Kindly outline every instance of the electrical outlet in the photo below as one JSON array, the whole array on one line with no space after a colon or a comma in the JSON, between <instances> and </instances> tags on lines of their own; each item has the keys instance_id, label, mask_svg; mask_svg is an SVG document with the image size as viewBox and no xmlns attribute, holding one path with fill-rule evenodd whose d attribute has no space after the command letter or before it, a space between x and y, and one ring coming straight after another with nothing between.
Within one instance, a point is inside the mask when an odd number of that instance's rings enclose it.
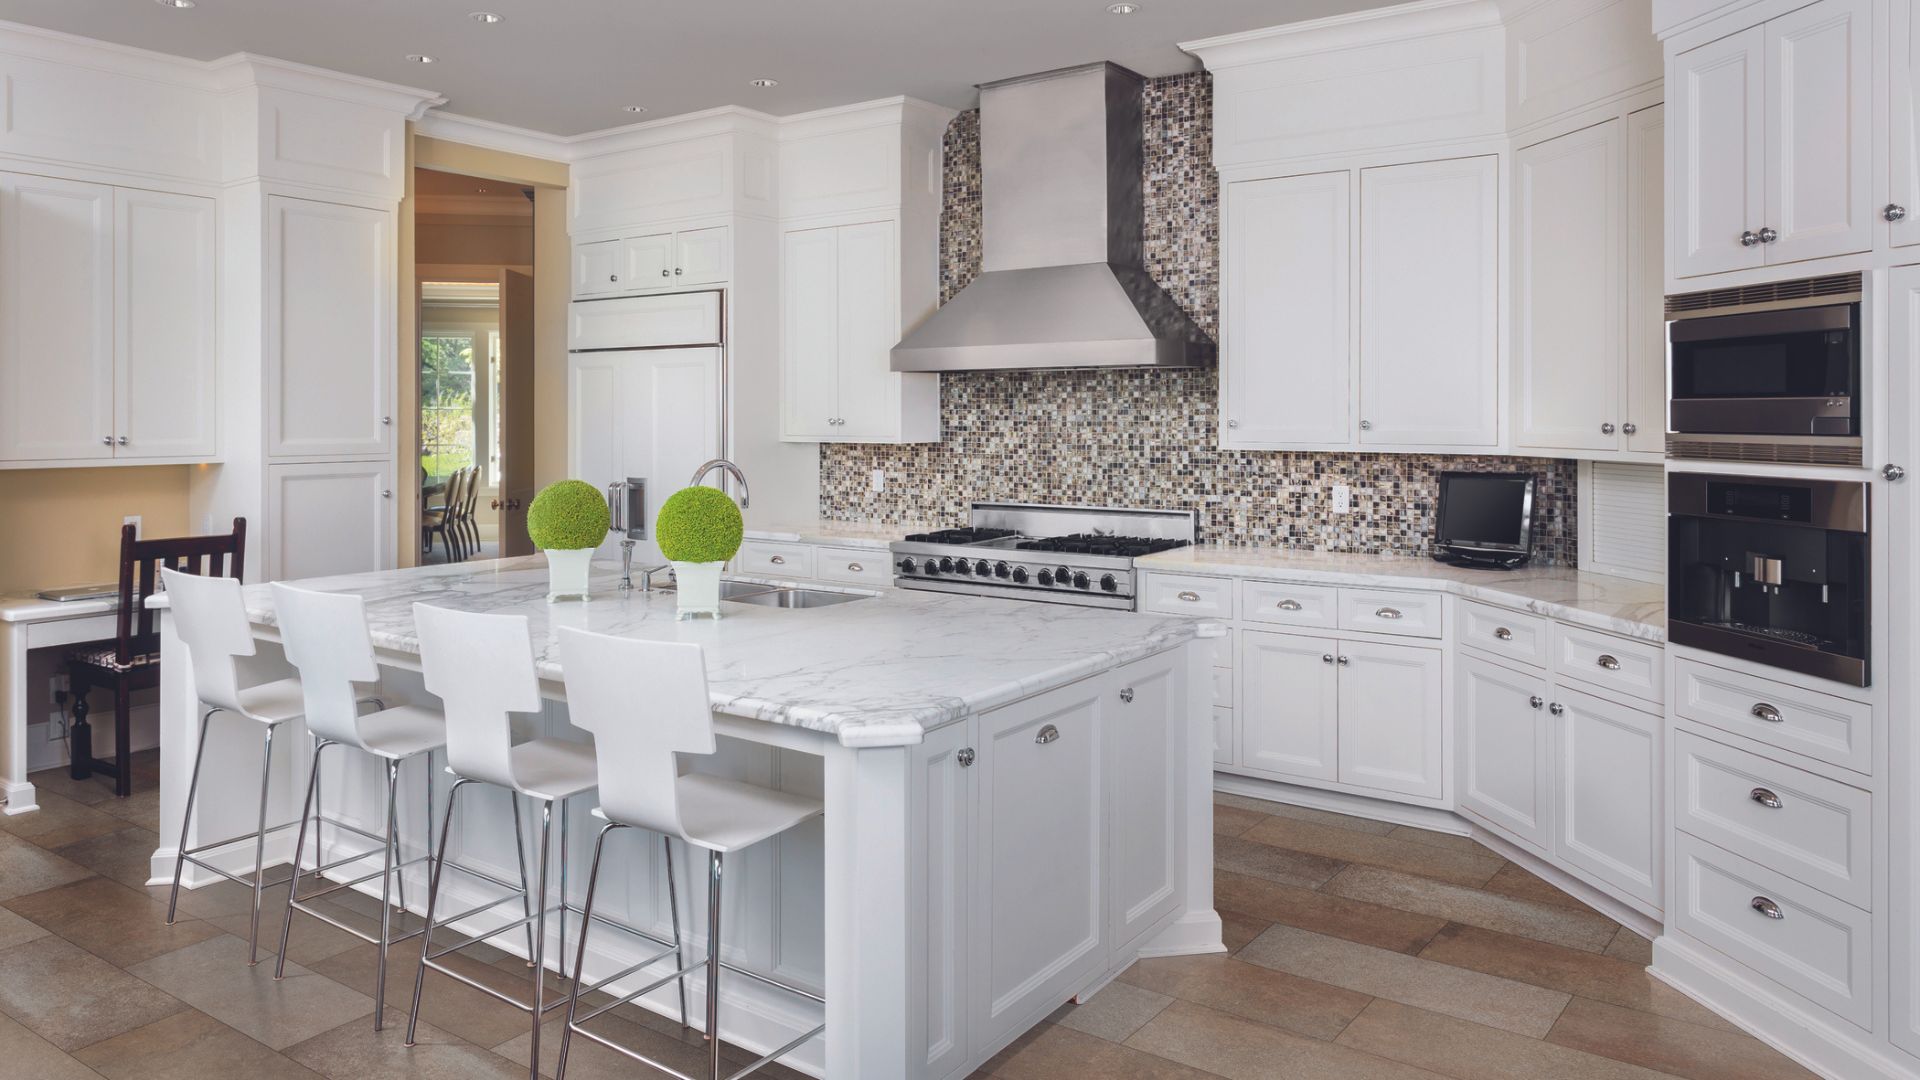
<instances>
[{"instance_id":1,"label":"electrical outlet","mask_svg":"<svg viewBox=\"0 0 1920 1080\"><path fill-rule=\"evenodd\" d=\"M871 471L870 482L870 488L872 492L877 493L884 492L886 488L886 477L883 469L876 468Z\"/></svg>"},{"instance_id":2,"label":"electrical outlet","mask_svg":"<svg viewBox=\"0 0 1920 1080\"><path fill-rule=\"evenodd\" d=\"M52 681L51 679L53 692L57 694L67 694L71 692L70 678L68 674L64 672L53 674Z\"/></svg>"},{"instance_id":3,"label":"electrical outlet","mask_svg":"<svg viewBox=\"0 0 1920 1080\"><path fill-rule=\"evenodd\" d=\"M135 539L140 539L142 536L142 517L139 515L128 515L123 518L123 525L132 525L135 530Z\"/></svg>"},{"instance_id":4,"label":"electrical outlet","mask_svg":"<svg viewBox=\"0 0 1920 1080\"><path fill-rule=\"evenodd\" d=\"M1349 486L1344 484L1339 484L1332 487L1332 512L1338 514L1345 514L1351 511L1351 494Z\"/></svg>"}]
</instances>

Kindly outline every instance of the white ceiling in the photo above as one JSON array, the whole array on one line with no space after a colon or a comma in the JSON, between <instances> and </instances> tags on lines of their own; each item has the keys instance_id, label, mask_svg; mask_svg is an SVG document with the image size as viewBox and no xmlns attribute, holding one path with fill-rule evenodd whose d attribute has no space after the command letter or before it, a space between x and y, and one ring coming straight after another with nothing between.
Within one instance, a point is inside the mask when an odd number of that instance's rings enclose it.
<instances>
[{"instance_id":1,"label":"white ceiling","mask_svg":"<svg viewBox=\"0 0 1920 1080\"><path fill-rule=\"evenodd\" d=\"M1388 0L1137 0L1140 11L1124 17L1106 13L1107 0L198 0L192 9L163 8L153 0L0 0L0 18L206 61L245 51L441 92L452 112L564 136L729 104L784 114L902 94L957 108L971 107L976 83L1097 60L1112 60L1151 76L1195 69L1173 43L1379 6ZM467 18L475 9L501 13L506 21L487 27ZM747 81L763 76L780 80L771 90L750 88ZM439 62L423 66L404 59L409 52L433 55ZM620 110L629 104L648 107L641 117Z\"/></svg>"}]
</instances>

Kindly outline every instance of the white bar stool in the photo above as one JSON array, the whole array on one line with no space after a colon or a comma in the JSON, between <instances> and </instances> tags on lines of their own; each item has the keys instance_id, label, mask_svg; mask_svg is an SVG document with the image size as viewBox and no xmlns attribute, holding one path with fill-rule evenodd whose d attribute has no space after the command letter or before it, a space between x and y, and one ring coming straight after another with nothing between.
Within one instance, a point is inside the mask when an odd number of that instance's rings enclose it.
<instances>
[{"instance_id":1,"label":"white bar stool","mask_svg":"<svg viewBox=\"0 0 1920 1080\"><path fill-rule=\"evenodd\" d=\"M190 863L253 889L249 938L249 967L258 963L257 943L264 878L264 846L267 835L296 825L291 821L270 827L266 824L275 733L282 724L301 717L305 706L299 679L290 678L239 688L235 659L255 655L256 648L238 579L200 576L162 568L161 573L178 635L185 646L194 675L196 698L208 708L202 717L195 760L184 810L167 918L168 925L175 921L184 865ZM257 831L187 848L211 718L222 711L241 717L265 729ZM254 865L250 881L215 864L202 854L249 839L255 840Z\"/></svg>"},{"instance_id":2,"label":"white bar stool","mask_svg":"<svg viewBox=\"0 0 1920 1080\"><path fill-rule=\"evenodd\" d=\"M545 1000L547 888L556 807L560 813L560 942L559 973L565 978L566 914L577 909L567 904L566 799L595 788L594 747L552 737L513 744L510 713L536 713L542 710L528 621L525 617L463 612L416 603L414 609L426 688L443 699L447 724L447 771L457 778L450 792L429 893L420 969L417 974L406 1045L414 1045L426 970L431 968L532 1014L529 1078L539 1080L539 1045L544 1015L565 1002ZM435 952L430 937L436 925L462 920L513 898L512 894L444 920L436 915L442 874L450 865L445 849L462 788L476 782L504 788L516 804L522 795L542 804L536 877L528 916ZM534 972L533 1000L529 1005L439 964L438 958L521 926L530 926L529 959ZM454 864L453 868L472 875L475 871Z\"/></svg>"},{"instance_id":3,"label":"white bar stool","mask_svg":"<svg viewBox=\"0 0 1920 1080\"><path fill-rule=\"evenodd\" d=\"M573 987L555 1078L563 1080L571 1039L576 1033L682 1080L696 1079L585 1029L587 1021L672 981L680 981L685 1024L685 976L705 967L705 1030L708 1036L709 1080L721 1077L721 1042L718 1025L719 975L722 968L824 1004L818 995L721 961L721 891L724 856L778 835L824 812L819 800L716 776L680 772L678 754L712 755L716 748L703 653L698 644L643 641L562 628L559 633L571 722L594 734L600 763L600 805L592 813L608 822L600 831L590 872ZM707 954L688 966L675 948L677 971L580 1016L580 983L602 855L610 832L639 827L707 851L709 877ZM751 1073L825 1031L822 1024L732 1074L733 1079ZM584 989L590 994L638 969L631 967Z\"/></svg>"},{"instance_id":4,"label":"white bar stool","mask_svg":"<svg viewBox=\"0 0 1920 1080\"><path fill-rule=\"evenodd\" d=\"M432 753L446 746L446 721L437 710L404 704L362 717L355 704L356 684L378 683L379 675L360 595L327 593L274 582L271 590L286 659L299 671L305 706L305 723L314 740L311 769L293 860L293 869L274 979L283 979L293 914L300 911L379 947L373 1028L383 1028L388 952L393 943L410 939L421 931L392 936L392 891L398 880L400 907L406 910L404 869L433 858L432 828L434 807ZM371 849L328 862L319 827L325 819L318 811L323 751L338 744L381 759L385 769L387 798L384 836L377 837L338 821L329 824L381 842L382 870L326 887L301 899L298 890L309 816L314 826L316 875L369 858ZM425 855L401 863L398 821L398 785L401 765L417 757L426 760ZM377 878L382 879L380 932L373 936L308 905L314 900Z\"/></svg>"}]
</instances>

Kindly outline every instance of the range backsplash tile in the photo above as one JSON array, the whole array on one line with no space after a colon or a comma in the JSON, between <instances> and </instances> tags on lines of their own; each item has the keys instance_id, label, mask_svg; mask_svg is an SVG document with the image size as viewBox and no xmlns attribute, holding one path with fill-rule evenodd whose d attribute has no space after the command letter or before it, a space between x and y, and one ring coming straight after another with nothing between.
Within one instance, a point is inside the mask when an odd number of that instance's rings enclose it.
<instances>
[{"instance_id":1,"label":"range backsplash tile","mask_svg":"<svg viewBox=\"0 0 1920 1080\"><path fill-rule=\"evenodd\" d=\"M826 444L821 447L820 516L834 520L961 523L972 500L1162 507L1197 510L1203 540L1335 551L1418 555L1430 552L1439 471L1451 469L1533 472L1539 479L1535 505L1535 561L1570 566L1576 562L1574 461L1507 457L1246 451L1221 450L1217 441L1218 374L1215 370L963 373L942 375L942 443L887 445ZM1218 180L1210 164L1212 80L1198 73L1148 80L1144 103L1145 258L1153 276L1209 334L1218 334ZM979 115L970 110L957 116L947 131L941 245L943 303L979 273L981 253ZM1352 489L1349 513L1333 513L1333 488L1343 483ZM875 468L885 472L885 491L870 490Z\"/></svg>"}]
</instances>

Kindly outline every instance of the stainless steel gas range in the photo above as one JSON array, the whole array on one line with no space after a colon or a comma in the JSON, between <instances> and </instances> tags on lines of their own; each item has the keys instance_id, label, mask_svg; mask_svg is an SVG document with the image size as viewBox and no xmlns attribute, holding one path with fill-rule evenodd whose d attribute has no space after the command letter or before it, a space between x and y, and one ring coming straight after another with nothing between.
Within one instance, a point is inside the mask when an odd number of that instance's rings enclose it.
<instances>
[{"instance_id":1,"label":"stainless steel gas range","mask_svg":"<svg viewBox=\"0 0 1920 1080\"><path fill-rule=\"evenodd\" d=\"M890 545L897 587L1131 610L1137 598L1134 558L1195 543L1197 518L1192 511L1140 510L974 502L967 527L911 535Z\"/></svg>"}]
</instances>

